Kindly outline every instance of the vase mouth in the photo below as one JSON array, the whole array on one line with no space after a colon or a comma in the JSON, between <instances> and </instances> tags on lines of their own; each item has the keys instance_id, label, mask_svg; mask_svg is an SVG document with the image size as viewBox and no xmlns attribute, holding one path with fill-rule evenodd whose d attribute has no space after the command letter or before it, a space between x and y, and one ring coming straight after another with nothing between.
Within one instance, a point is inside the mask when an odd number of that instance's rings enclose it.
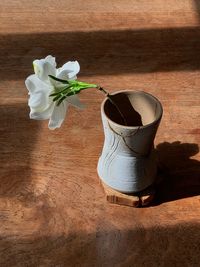
<instances>
[{"instance_id":1,"label":"vase mouth","mask_svg":"<svg viewBox=\"0 0 200 267\"><path fill-rule=\"evenodd\" d=\"M163 111L162 105L158 99L154 96L153 95L143 91L137 90L119 90L121 91L117 91L110 94L112 96L116 96L122 94L122 95L127 97L129 100L132 106L137 110L140 115L142 119L143 124L141 125L125 125L116 121L115 119L111 118L109 111L108 104L110 102L108 98L104 99L101 105L101 110L102 114L106 117L109 122L119 127L126 129L138 129L138 127L141 129L146 128L152 125L159 123L162 117ZM136 103L134 103L134 102L136 98ZM150 115L147 113L151 113Z\"/></svg>"}]
</instances>

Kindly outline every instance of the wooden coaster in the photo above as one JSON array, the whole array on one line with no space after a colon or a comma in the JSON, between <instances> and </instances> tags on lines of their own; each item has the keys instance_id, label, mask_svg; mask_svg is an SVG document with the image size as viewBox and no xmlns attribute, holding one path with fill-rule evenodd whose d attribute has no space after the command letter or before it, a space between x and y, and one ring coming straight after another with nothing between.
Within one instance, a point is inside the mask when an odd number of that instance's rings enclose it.
<instances>
[{"instance_id":1,"label":"wooden coaster","mask_svg":"<svg viewBox=\"0 0 200 267\"><path fill-rule=\"evenodd\" d=\"M118 191L113 189L102 182L100 183L102 184L106 197L107 201L114 204L122 205L134 207L142 207L146 206L150 204L154 198L155 194L155 189L154 185L149 186L149 187L142 191L137 193L132 194L128 194L122 193Z\"/></svg>"}]
</instances>

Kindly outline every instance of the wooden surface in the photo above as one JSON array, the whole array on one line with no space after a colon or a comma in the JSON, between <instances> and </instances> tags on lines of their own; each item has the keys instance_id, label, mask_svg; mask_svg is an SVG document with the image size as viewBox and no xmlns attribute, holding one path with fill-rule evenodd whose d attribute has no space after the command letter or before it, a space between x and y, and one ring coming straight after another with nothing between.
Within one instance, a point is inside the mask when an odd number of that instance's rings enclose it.
<instances>
[{"instance_id":1,"label":"wooden surface","mask_svg":"<svg viewBox=\"0 0 200 267\"><path fill-rule=\"evenodd\" d=\"M171 0L142 0L78 1L64 0L50 1L0 0L0 148L0 266L13 267L38 266L53 267L76 266L118 266L122 267L159 266L167 267L176 266L200 266L200 157L199 153L200 129L200 2L192 0L175 1ZM49 54L56 56L59 65L69 60L78 60L81 65L80 80L101 84L110 91L129 89L134 90L141 89L154 95L163 103L164 115L155 141L164 178L159 185L153 206L140 209L114 205L107 203L96 173L97 160L101 152L104 137L100 117L100 104L104 97L99 92L92 90L82 93L81 98L88 106L83 112L70 107L66 122L60 130L48 131L47 122L31 121L28 116L27 95L24 80L32 71L32 59L44 57Z\"/></svg>"}]
</instances>

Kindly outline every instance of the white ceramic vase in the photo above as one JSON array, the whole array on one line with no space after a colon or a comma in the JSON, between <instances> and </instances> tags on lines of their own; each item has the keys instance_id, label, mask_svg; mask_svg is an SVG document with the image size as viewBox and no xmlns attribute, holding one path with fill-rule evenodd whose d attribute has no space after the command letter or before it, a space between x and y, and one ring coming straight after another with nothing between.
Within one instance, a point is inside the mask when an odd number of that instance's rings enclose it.
<instances>
[{"instance_id":1,"label":"white ceramic vase","mask_svg":"<svg viewBox=\"0 0 200 267\"><path fill-rule=\"evenodd\" d=\"M101 106L101 113L105 137L103 150L98 162L97 171L100 178L104 183L114 189L124 193L129 193L138 192L146 188L152 184L156 178L157 168L156 160L153 142L161 119L163 110L160 102L153 96L147 93L140 91L119 91L112 94L113 97L117 96L118 100L125 96L134 110L140 114L142 122L142 126L126 126L122 123L118 123L113 115L112 104L108 98L104 100Z\"/></svg>"}]
</instances>

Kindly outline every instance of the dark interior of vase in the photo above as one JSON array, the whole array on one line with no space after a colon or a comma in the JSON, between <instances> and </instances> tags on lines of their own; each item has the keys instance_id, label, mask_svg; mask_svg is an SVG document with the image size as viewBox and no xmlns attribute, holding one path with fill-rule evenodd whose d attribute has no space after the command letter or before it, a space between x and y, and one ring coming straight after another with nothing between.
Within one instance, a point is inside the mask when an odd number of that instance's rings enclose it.
<instances>
[{"instance_id":1,"label":"dark interior of vase","mask_svg":"<svg viewBox=\"0 0 200 267\"><path fill-rule=\"evenodd\" d=\"M115 94L114 95L110 95L110 99L107 99L104 105L104 111L107 117L113 121L121 125L130 126L144 126L149 124L155 121L161 116L162 110L161 104L152 96L143 92L133 92L129 91Z\"/></svg>"}]
</instances>

